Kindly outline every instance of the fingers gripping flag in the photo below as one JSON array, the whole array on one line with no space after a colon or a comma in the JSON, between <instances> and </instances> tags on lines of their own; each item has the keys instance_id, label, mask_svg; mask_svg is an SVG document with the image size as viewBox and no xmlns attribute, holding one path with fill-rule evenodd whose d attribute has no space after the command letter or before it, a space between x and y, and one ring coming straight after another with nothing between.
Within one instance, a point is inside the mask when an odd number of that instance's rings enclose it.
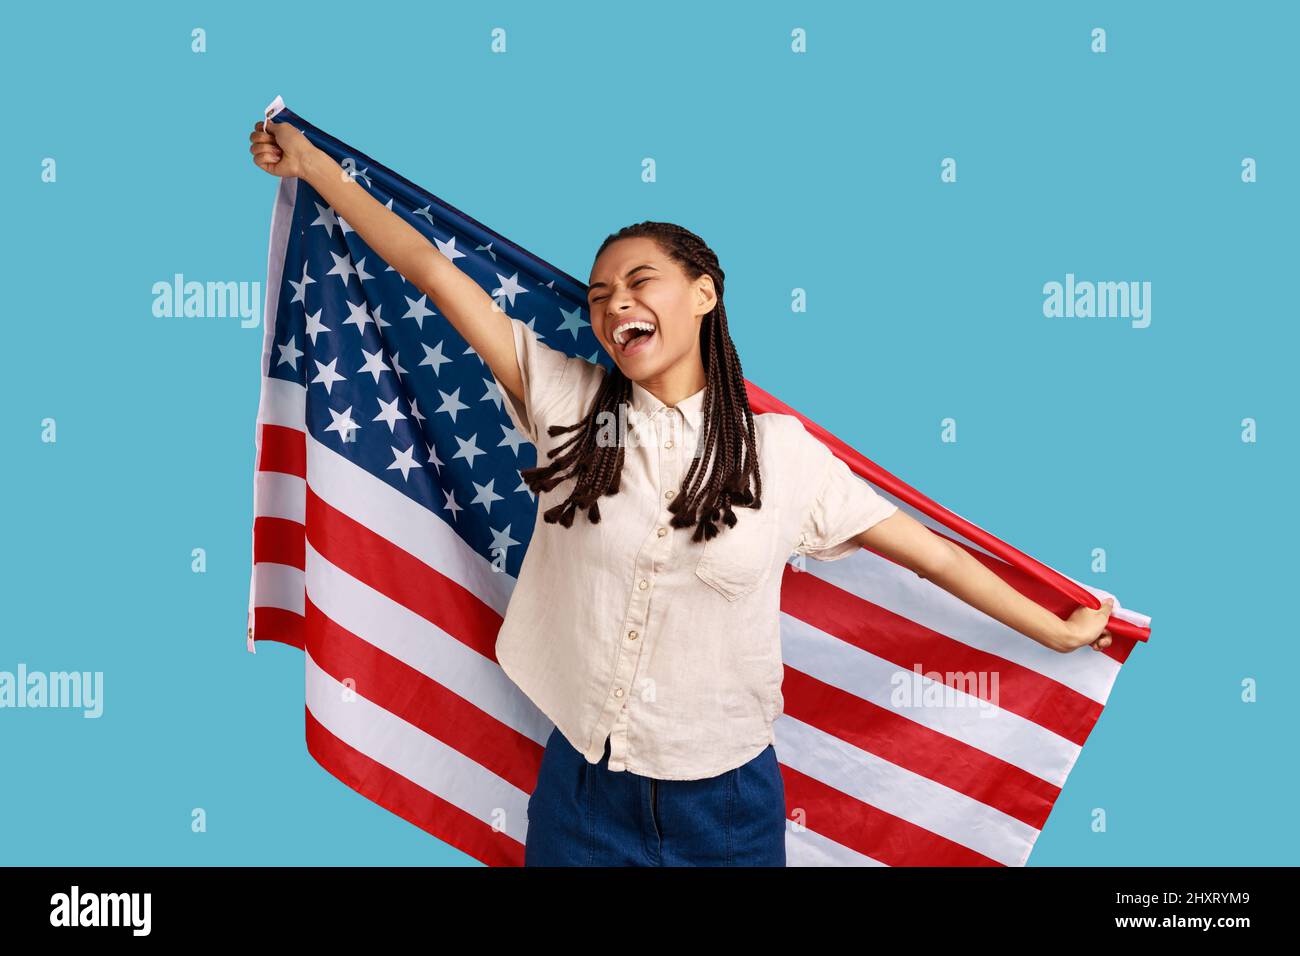
<instances>
[{"instance_id":1,"label":"fingers gripping flag","mask_svg":"<svg viewBox=\"0 0 1300 956\"><path fill-rule=\"evenodd\" d=\"M519 472L537 462L535 448L512 426L491 371L427 297L381 260L304 180L280 180L271 223L261 395L257 424L248 650L273 640L305 651L307 748L324 768L361 794L487 865L522 864L527 806L551 724L509 680L494 659L495 639L536 519L536 501ZM834 563L792 558L782 582L783 713L774 725L788 804L787 844L789 865L1024 865L1130 651L1149 635L1149 618L1116 606L1109 628L1115 639L1106 652L1051 652L897 565L865 549ZM267 113L300 129L383 204L409 222L552 348L613 367L589 327L584 285L284 108L278 97ZM1111 595L1067 579L933 502L749 382L753 411L792 413L865 481L1058 616Z\"/></svg>"}]
</instances>

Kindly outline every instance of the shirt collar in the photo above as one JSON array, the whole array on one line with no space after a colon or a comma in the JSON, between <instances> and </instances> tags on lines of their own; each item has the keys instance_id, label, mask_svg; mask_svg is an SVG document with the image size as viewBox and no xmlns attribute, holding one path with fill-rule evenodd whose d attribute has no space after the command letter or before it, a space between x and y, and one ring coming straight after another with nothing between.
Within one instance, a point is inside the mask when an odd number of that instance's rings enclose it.
<instances>
[{"instance_id":1,"label":"shirt collar","mask_svg":"<svg viewBox=\"0 0 1300 956\"><path fill-rule=\"evenodd\" d=\"M632 407L640 414L648 418L667 406L652 393L633 380L631 384L632 398ZM680 411L692 429L699 430L706 387L700 389L690 396L677 402L675 407Z\"/></svg>"}]
</instances>

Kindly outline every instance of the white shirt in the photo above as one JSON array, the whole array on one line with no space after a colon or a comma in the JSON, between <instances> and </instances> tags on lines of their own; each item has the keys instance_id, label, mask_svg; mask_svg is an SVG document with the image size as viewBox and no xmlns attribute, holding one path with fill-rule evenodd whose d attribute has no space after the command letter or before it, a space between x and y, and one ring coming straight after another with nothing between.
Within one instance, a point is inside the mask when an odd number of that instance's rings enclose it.
<instances>
[{"instance_id":1,"label":"white shirt","mask_svg":"<svg viewBox=\"0 0 1300 956\"><path fill-rule=\"evenodd\" d=\"M671 528L668 506L679 492L701 432L704 388L670 408L634 381L620 491L599 499L601 522L593 526L579 507L570 528L544 521L541 513L569 496L572 477L539 496L536 524L496 644L496 658L508 676L591 764L599 762L610 739L609 769L660 779L697 779L715 776L750 761L774 740L772 725L783 709L779 607L784 565L793 553L827 561L845 557L861 547L852 538L898 510L809 433L795 416L768 412L754 416L762 483L762 508L735 507L737 523L706 542L691 542L694 528ZM508 416L538 449L538 464L549 463L546 451L573 436L547 436L547 425L575 423L586 413L607 370L549 347L519 319L511 319L524 392L522 404L501 387Z\"/></svg>"}]
</instances>

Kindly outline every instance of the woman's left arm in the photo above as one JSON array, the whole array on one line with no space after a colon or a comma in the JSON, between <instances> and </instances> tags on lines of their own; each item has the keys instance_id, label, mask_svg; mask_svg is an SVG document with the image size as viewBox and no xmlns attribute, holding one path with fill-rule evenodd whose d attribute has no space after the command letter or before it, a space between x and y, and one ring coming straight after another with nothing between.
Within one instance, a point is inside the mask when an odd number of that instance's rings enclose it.
<instances>
[{"instance_id":1,"label":"woman's left arm","mask_svg":"<svg viewBox=\"0 0 1300 956\"><path fill-rule=\"evenodd\" d=\"M900 510L857 536L854 541L906 567L972 606L1050 649L1065 653L1087 644L1098 650L1111 644L1111 637L1105 629L1112 603L1109 599L1097 610L1079 606L1068 620L1063 620L1014 589L967 552Z\"/></svg>"}]
</instances>

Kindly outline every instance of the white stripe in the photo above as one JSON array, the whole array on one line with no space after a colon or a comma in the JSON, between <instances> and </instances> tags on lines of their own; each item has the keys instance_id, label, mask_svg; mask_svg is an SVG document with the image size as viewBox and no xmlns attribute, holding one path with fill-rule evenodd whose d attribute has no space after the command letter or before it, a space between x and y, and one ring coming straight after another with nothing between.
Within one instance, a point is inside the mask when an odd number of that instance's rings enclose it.
<instances>
[{"instance_id":1,"label":"white stripe","mask_svg":"<svg viewBox=\"0 0 1300 956\"><path fill-rule=\"evenodd\" d=\"M486 824L494 825L522 844L526 839L528 794L448 745L341 684L316 664L306 653L306 704L313 717L347 745Z\"/></svg>"},{"instance_id":2,"label":"white stripe","mask_svg":"<svg viewBox=\"0 0 1300 956\"><path fill-rule=\"evenodd\" d=\"M780 762L854 798L1007 865L1018 865L1028 852L1039 831L1017 819L968 796L883 759L785 714L774 725ZM816 818L805 821L809 829L818 830Z\"/></svg>"},{"instance_id":3,"label":"white stripe","mask_svg":"<svg viewBox=\"0 0 1300 956\"><path fill-rule=\"evenodd\" d=\"M299 383L278 378L264 378L263 383L262 401L259 409L258 424L268 424L305 432L305 422L306 388Z\"/></svg>"},{"instance_id":4,"label":"white stripe","mask_svg":"<svg viewBox=\"0 0 1300 956\"><path fill-rule=\"evenodd\" d=\"M305 585L304 571L291 566L264 561L256 564L253 570L254 586L258 607L271 607L291 612L301 616L305 614L304 583Z\"/></svg>"},{"instance_id":5,"label":"white stripe","mask_svg":"<svg viewBox=\"0 0 1300 956\"><path fill-rule=\"evenodd\" d=\"M956 689L922 677L814 627L791 615L782 613L782 658L791 668L976 749L999 758L1058 786L1062 786L1080 750L1074 743L1020 715L992 705ZM899 706L892 699L899 678L905 680L910 702L913 682L943 692L942 703L919 702L914 706Z\"/></svg>"},{"instance_id":6,"label":"white stripe","mask_svg":"<svg viewBox=\"0 0 1300 956\"><path fill-rule=\"evenodd\" d=\"M838 866L864 866L877 867L886 865L868 856L836 842L804 827L800 830L795 830L793 822L788 820L786 842L787 867Z\"/></svg>"},{"instance_id":7,"label":"white stripe","mask_svg":"<svg viewBox=\"0 0 1300 956\"><path fill-rule=\"evenodd\" d=\"M334 623L468 701L488 715L544 746L554 725L530 702L493 659L485 657L431 622L335 566L308 544L306 586L309 599Z\"/></svg>"},{"instance_id":8,"label":"white stripe","mask_svg":"<svg viewBox=\"0 0 1300 956\"><path fill-rule=\"evenodd\" d=\"M254 507L254 516L281 518L305 525L305 503L306 483L302 478L284 473L264 471L257 473Z\"/></svg>"}]
</instances>

